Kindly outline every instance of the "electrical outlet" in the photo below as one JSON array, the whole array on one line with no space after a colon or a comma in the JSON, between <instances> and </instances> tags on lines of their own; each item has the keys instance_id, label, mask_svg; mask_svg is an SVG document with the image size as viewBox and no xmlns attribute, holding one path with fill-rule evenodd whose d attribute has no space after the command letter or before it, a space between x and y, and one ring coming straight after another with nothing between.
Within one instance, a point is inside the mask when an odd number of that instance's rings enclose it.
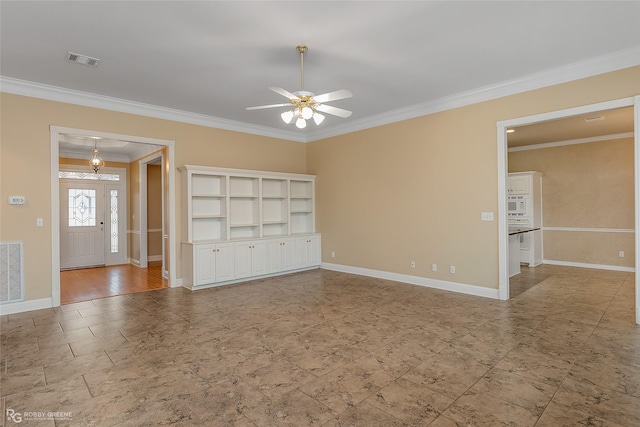
<instances>
[{"instance_id":1,"label":"electrical outlet","mask_svg":"<svg viewBox=\"0 0 640 427\"><path fill-rule=\"evenodd\" d=\"M331 257L334 258L336 257L334 256L336 256L334 251L331 252Z\"/></svg>"},{"instance_id":2,"label":"electrical outlet","mask_svg":"<svg viewBox=\"0 0 640 427\"><path fill-rule=\"evenodd\" d=\"M450 272L451 274L455 274L456 270L456 267L452 265L451 267L450 265Z\"/></svg>"},{"instance_id":3,"label":"electrical outlet","mask_svg":"<svg viewBox=\"0 0 640 427\"><path fill-rule=\"evenodd\" d=\"M432 264L432 270L433 272L437 272L438 268L437 264L433 263L435 264Z\"/></svg>"},{"instance_id":4,"label":"electrical outlet","mask_svg":"<svg viewBox=\"0 0 640 427\"><path fill-rule=\"evenodd\" d=\"M416 263L413 259L410 263L411 268L416 268Z\"/></svg>"},{"instance_id":5,"label":"electrical outlet","mask_svg":"<svg viewBox=\"0 0 640 427\"><path fill-rule=\"evenodd\" d=\"M624 258L625 254L625 252L623 251L619 251L619 256L620 258Z\"/></svg>"}]
</instances>

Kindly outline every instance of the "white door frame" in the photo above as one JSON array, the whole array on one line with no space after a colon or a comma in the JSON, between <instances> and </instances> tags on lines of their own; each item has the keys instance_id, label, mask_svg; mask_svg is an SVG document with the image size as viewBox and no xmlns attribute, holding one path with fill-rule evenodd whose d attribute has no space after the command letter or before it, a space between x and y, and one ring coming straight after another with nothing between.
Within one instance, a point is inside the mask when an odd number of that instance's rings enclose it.
<instances>
[{"instance_id":1,"label":"white door frame","mask_svg":"<svg viewBox=\"0 0 640 427\"><path fill-rule=\"evenodd\" d=\"M631 97L540 114L497 122L498 166L498 207L499 249L499 299L504 300L509 299L508 244L508 224L506 204L507 194L506 187L508 171L507 128L533 124L568 117L630 106L634 106L634 177L635 199L635 273L636 323L640 325L640 276L637 272L640 261L640 240L639 236L640 226L640 96Z\"/></svg>"},{"instance_id":2,"label":"white door frame","mask_svg":"<svg viewBox=\"0 0 640 427\"><path fill-rule=\"evenodd\" d=\"M170 288L178 286L176 275L176 219L174 209L175 205L175 184L176 174L174 164L175 141L94 131L50 125L51 151L50 181L51 185L51 250L52 254L51 263L52 267L51 274L51 291L52 307L60 306L60 259L59 192L59 134L69 134L88 137L100 137L104 139L121 140L144 144L149 144L167 147L168 177L168 206L173 207L167 210L168 220L169 254L169 271L168 280Z\"/></svg>"},{"instance_id":3,"label":"white door frame","mask_svg":"<svg viewBox=\"0 0 640 427\"><path fill-rule=\"evenodd\" d=\"M147 203L148 199L147 186L147 164L154 163L158 160L161 161L160 165L164 166L164 156L162 152L157 152L138 160L139 168L140 190L140 201L139 205L140 209L139 215L140 219L140 268L148 268L148 227L147 216L148 212ZM164 172L161 176L162 183L161 185L162 197L162 265L162 274L164 274L165 268L164 262L165 258L164 240L165 230L165 215L164 184Z\"/></svg>"}]
</instances>

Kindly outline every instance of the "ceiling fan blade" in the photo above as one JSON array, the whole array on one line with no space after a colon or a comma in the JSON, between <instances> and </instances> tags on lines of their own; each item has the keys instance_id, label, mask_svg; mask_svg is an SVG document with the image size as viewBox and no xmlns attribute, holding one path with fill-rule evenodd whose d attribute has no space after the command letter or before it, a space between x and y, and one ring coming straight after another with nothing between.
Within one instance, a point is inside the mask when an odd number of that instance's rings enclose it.
<instances>
[{"instance_id":1,"label":"ceiling fan blade","mask_svg":"<svg viewBox=\"0 0 640 427\"><path fill-rule=\"evenodd\" d=\"M298 99L298 96L281 88L277 87L269 87L269 89L291 100L292 99Z\"/></svg>"},{"instance_id":2,"label":"ceiling fan blade","mask_svg":"<svg viewBox=\"0 0 640 427\"><path fill-rule=\"evenodd\" d=\"M288 103L285 103L281 104L277 104L265 105L261 106L247 107L246 110L252 110L263 109L279 107L291 106L294 104Z\"/></svg>"},{"instance_id":3,"label":"ceiling fan blade","mask_svg":"<svg viewBox=\"0 0 640 427\"><path fill-rule=\"evenodd\" d=\"M316 102L321 103L333 101L352 97L354 95L348 90L341 89L343 90L339 90L319 95L312 97Z\"/></svg>"},{"instance_id":4,"label":"ceiling fan blade","mask_svg":"<svg viewBox=\"0 0 640 427\"><path fill-rule=\"evenodd\" d=\"M350 111L335 107L322 104L317 106L316 105L316 110L330 114L338 116L343 118L347 118L351 116L352 112Z\"/></svg>"}]
</instances>

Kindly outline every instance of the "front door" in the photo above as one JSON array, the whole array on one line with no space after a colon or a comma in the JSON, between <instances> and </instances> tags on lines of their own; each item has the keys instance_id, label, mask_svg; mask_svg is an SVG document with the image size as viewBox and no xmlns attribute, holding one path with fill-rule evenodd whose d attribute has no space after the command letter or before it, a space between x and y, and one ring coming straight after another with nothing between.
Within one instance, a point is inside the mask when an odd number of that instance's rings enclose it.
<instances>
[{"instance_id":1,"label":"front door","mask_svg":"<svg viewBox=\"0 0 640 427\"><path fill-rule=\"evenodd\" d=\"M79 183L75 182L60 182L60 189L60 261L61 269L69 269L105 265L105 248L104 244L105 234L105 213L104 184L100 182Z\"/></svg>"}]
</instances>

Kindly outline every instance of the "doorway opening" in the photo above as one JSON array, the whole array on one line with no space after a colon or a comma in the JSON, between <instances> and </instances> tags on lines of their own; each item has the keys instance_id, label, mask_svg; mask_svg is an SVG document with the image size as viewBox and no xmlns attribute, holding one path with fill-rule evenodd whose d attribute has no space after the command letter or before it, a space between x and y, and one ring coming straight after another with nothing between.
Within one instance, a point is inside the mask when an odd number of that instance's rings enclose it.
<instances>
[{"instance_id":1,"label":"doorway opening","mask_svg":"<svg viewBox=\"0 0 640 427\"><path fill-rule=\"evenodd\" d=\"M171 209L175 195L174 141L51 126L52 266L52 301L54 306L61 305L61 273L76 289L77 297L65 295L64 303L77 301L177 285L175 266L175 216ZM147 244L149 232L146 219L141 219L142 205L146 211L148 193L146 185L147 164L153 164L155 180L160 180L153 195L160 203L159 209L161 213L158 225L152 231L161 236L160 253L150 260ZM88 165L87 150L96 143L107 166L94 173ZM126 177L139 177L138 173L129 173L144 164L145 173L145 190L138 185L140 180L127 183ZM140 249L144 243L144 249L142 258ZM139 268L142 259L145 268Z\"/></svg>"},{"instance_id":2,"label":"doorway opening","mask_svg":"<svg viewBox=\"0 0 640 427\"><path fill-rule=\"evenodd\" d=\"M637 232L640 224L640 188L638 184L640 180L640 155L639 151L640 137L640 130L638 126L640 119L640 95L633 98L627 98L579 107L547 113L503 121L497 123L498 155L498 191L499 197L498 201L499 251L499 295L502 300L509 299L509 253L507 205L506 207L508 164L507 129L553 121L566 118L628 107L634 107L634 129L633 133L634 141L634 176L633 180L635 194L634 209L635 225L634 242L635 254L633 271L635 271L640 263L640 243ZM640 280L636 274L635 281L635 291L636 323L640 324Z\"/></svg>"}]
</instances>

